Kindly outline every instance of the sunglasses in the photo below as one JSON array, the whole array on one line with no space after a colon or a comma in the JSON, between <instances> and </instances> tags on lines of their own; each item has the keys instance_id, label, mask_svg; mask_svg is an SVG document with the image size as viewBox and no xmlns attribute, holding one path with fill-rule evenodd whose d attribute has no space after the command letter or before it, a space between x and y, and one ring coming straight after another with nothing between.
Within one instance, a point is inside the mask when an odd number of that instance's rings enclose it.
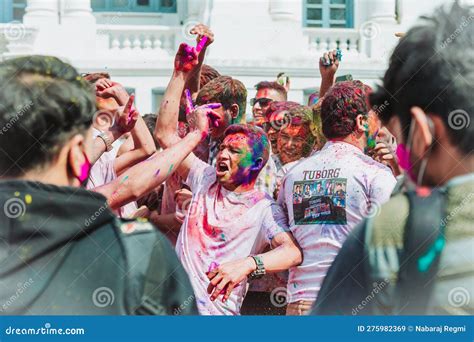
<instances>
[{"instance_id":1,"label":"sunglasses","mask_svg":"<svg viewBox=\"0 0 474 342\"><path fill-rule=\"evenodd\" d=\"M267 98L261 98L255 99L257 98L252 98L250 101L250 105L253 106L258 103L263 107L267 106L274 100Z\"/></svg>"}]
</instances>

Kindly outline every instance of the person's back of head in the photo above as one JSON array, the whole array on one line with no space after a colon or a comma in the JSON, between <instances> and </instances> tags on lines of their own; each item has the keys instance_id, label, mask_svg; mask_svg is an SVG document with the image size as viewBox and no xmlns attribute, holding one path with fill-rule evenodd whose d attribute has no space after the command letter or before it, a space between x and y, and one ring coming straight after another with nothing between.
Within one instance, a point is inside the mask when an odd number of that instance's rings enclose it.
<instances>
[{"instance_id":1,"label":"person's back of head","mask_svg":"<svg viewBox=\"0 0 474 342\"><path fill-rule=\"evenodd\" d=\"M406 33L393 52L388 69L383 79L383 86L378 88L370 97L372 105L377 106L380 117L396 136L399 143L408 144L409 154L407 158L413 174L420 176L420 170L426 168L427 180L432 186L445 181L456 174L452 169L461 161L473 163L464 156L471 155L474 149L474 125L470 124L474 114L474 103L471 98L474 91L474 29L473 24L474 14L473 7L467 8L461 7L457 2L452 5L438 8L431 17L422 17L420 22ZM414 135L424 137L416 144L412 144Z\"/></svg>"},{"instance_id":2,"label":"person's back of head","mask_svg":"<svg viewBox=\"0 0 474 342\"><path fill-rule=\"evenodd\" d=\"M90 127L95 109L94 93L92 87L77 72L73 67L54 57L40 56L29 56L10 60L0 64L0 83L2 87L0 91L0 124L3 128L0 132L0 173L6 178L12 178L23 177L31 171L41 172L49 168L54 163L62 162L66 169L62 170L68 176L69 180L80 177L81 171L81 165L84 161L86 151L91 139L87 139L87 132ZM63 159L59 160L60 153Z\"/></svg>"},{"instance_id":3,"label":"person's back of head","mask_svg":"<svg viewBox=\"0 0 474 342\"><path fill-rule=\"evenodd\" d=\"M311 129L313 134L316 138L315 150L319 150L323 147L326 142L326 138L323 133L322 130L321 109L321 102L319 101L314 105L312 106L313 118L313 123Z\"/></svg>"},{"instance_id":4,"label":"person's back of head","mask_svg":"<svg viewBox=\"0 0 474 342\"><path fill-rule=\"evenodd\" d=\"M327 139L335 139L344 138L357 131L357 122L358 116L367 116L369 112L368 93L370 88L359 81L347 81L337 83L327 92L321 105L321 111L322 131Z\"/></svg>"}]
</instances>

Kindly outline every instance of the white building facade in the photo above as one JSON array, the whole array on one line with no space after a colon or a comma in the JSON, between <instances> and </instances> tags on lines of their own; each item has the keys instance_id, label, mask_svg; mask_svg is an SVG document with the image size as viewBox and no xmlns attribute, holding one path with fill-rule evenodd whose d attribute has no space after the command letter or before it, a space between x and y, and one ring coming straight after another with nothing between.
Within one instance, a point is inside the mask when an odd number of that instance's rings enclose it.
<instances>
[{"instance_id":1,"label":"white building facade","mask_svg":"<svg viewBox=\"0 0 474 342\"><path fill-rule=\"evenodd\" d=\"M428 14L437 6L448 1L438 0L0 0L0 59L31 54L55 55L75 66L81 72L108 71L115 81L119 82L135 93L137 106L142 114L155 112L171 75L174 55L180 42L192 43L194 39L188 32L193 25L199 22L209 25L215 33L215 42L209 49L205 62L215 68L223 75L229 75L242 81L249 90L249 98L255 95L254 85L263 80L274 80L279 72L284 72L292 78L289 100L305 103L308 95L319 87L318 57L325 51L339 47L344 55L337 75L351 74L355 78L373 86L383 74L391 52L397 41L395 32L404 32L414 23L419 15Z\"/></svg>"}]
</instances>

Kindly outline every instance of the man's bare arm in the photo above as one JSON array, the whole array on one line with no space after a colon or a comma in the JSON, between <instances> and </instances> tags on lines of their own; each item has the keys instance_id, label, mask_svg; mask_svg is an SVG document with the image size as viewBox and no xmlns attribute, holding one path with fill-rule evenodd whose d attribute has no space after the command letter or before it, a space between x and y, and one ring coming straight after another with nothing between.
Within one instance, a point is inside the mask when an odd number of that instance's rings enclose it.
<instances>
[{"instance_id":1,"label":"man's bare arm","mask_svg":"<svg viewBox=\"0 0 474 342\"><path fill-rule=\"evenodd\" d=\"M256 269L256 264L252 257L248 257L243 259L226 263L219 266L207 274L210 281L208 292L211 296L211 300L215 300L224 290L222 301L226 301L234 288ZM300 264L303 259L302 253L297 243L291 233L287 232L283 232L276 235L272 240L272 246L274 249L259 255L262 260L267 273L273 273L283 271Z\"/></svg>"},{"instance_id":2,"label":"man's bare arm","mask_svg":"<svg viewBox=\"0 0 474 342\"><path fill-rule=\"evenodd\" d=\"M153 190L166 180L178 167L181 162L188 156L201 140L203 134L197 130L189 134L173 146L159 153L156 153L146 160L130 168L126 171L118 178L111 182L99 187L92 190L98 192L106 196L110 209L116 209L130 202L135 201Z\"/></svg>"}]
</instances>

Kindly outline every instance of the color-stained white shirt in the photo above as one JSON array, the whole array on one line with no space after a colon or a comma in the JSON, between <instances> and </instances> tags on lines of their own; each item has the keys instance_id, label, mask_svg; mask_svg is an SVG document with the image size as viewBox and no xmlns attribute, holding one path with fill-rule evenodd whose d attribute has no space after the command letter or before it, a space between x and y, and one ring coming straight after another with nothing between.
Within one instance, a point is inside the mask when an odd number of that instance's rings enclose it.
<instances>
[{"instance_id":1,"label":"color-stained white shirt","mask_svg":"<svg viewBox=\"0 0 474 342\"><path fill-rule=\"evenodd\" d=\"M321 150L292 167L283 180L280 191L278 201L288 214L289 227L303 251L303 264L289 269L288 294L288 303L300 300L316 300L321 285L330 266L351 230L367 216L374 215L382 203L387 201L397 181L389 168L375 161L353 145L342 142L327 142Z\"/></svg>"},{"instance_id":2,"label":"color-stained white shirt","mask_svg":"<svg viewBox=\"0 0 474 342\"><path fill-rule=\"evenodd\" d=\"M226 302L222 303L222 296L218 297L215 301L211 301L207 290L209 283L206 273L218 265L231 261L242 259L250 255L260 253L278 233L288 231L285 217L280 207L266 194L255 189L244 193L237 193L226 190L216 181L216 173L215 168L200 160L196 159L186 181L193 194L193 198L187 215L179 234L176 249L178 255L189 276L196 296L196 300L200 313L204 315L239 315L241 305L246 292L246 280L235 288Z\"/></svg>"}]
</instances>

